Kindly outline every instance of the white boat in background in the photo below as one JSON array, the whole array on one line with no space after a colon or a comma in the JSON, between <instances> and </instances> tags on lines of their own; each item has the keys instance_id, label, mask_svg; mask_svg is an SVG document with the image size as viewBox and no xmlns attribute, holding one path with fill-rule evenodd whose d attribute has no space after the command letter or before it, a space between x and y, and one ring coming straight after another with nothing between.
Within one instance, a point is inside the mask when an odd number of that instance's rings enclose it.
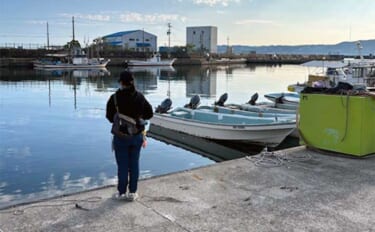
<instances>
[{"instance_id":1,"label":"white boat in background","mask_svg":"<svg viewBox=\"0 0 375 232\"><path fill-rule=\"evenodd\" d=\"M176 108L176 109L163 113L155 113L153 118L151 120L151 124L172 130L191 135L203 138L226 141L239 142L274 147L281 143L295 128L295 120L287 118L265 118L226 114L222 113L208 112L204 110L183 108Z\"/></svg>"},{"instance_id":2,"label":"white boat in background","mask_svg":"<svg viewBox=\"0 0 375 232\"><path fill-rule=\"evenodd\" d=\"M292 84L288 86L288 91L295 92L300 92L306 87L318 87L327 88L336 87L339 82L344 82L349 84L355 87L364 88L370 89L375 87L375 59L365 59L361 54L362 45L359 41L357 43L360 59L345 59L337 61L317 60L313 60L302 64L304 67L317 69L318 71L312 74L309 72L308 78L306 82L300 83Z\"/></svg>"},{"instance_id":3,"label":"white boat in background","mask_svg":"<svg viewBox=\"0 0 375 232\"><path fill-rule=\"evenodd\" d=\"M35 69L41 69L101 69L105 68L110 61L109 59L99 58L87 58L86 56L82 55L71 57L67 54L48 54L43 58L38 60L33 63Z\"/></svg>"},{"instance_id":4,"label":"white boat in background","mask_svg":"<svg viewBox=\"0 0 375 232\"><path fill-rule=\"evenodd\" d=\"M166 60L162 60L160 54L154 54L152 57L145 60L129 60L125 61L128 66L172 66L174 62L177 59Z\"/></svg>"},{"instance_id":5,"label":"white boat in background","mask_svg":"<svg viewBox=\"0 0 375 232\"><path fill-rule=\"evenodd\" d=\"M69 49L64 51L66 53L47 54L42 58L35 61L33 63L34 68L39 69L57 69L55 70L62 69L101 69L105 68L110 61L110 59L98 58L88 58L87 54L81 47L80 43L75 39L74 24L74 17L72 17L73 38L68 44Z\"/></svg>"}]
</instances>

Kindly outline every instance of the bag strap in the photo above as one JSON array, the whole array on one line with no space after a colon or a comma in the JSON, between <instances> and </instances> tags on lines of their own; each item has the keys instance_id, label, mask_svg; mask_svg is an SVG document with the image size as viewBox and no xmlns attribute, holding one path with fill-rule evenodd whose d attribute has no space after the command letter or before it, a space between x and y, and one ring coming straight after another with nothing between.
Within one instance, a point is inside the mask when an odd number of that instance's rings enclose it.
<instances>
[{"instance_id":1,"label":"bag strap","mask_svg":"<svg viewBox=\"0 0 375 232\"><path fill-rule=\"evenodd\" d=\"M119 110L118 104L117 101L117 97L116 92L113 96L114 98L114 102L116 110L120 118L125 120L132 124L136 125L136 120L131 117L128 116L120 113Z\"/></svg>"},{"instance_id":2,"label":"bag strap","mask_svg":"<svg viewBox=\"0 0 375 232\"><path fill-rule=\"evenodd\" d=\"M112 96L114 97L114 102L117 113L119 113L119 110L117 102L117 98L116 93Z\"/></svg>"}]
</instances>

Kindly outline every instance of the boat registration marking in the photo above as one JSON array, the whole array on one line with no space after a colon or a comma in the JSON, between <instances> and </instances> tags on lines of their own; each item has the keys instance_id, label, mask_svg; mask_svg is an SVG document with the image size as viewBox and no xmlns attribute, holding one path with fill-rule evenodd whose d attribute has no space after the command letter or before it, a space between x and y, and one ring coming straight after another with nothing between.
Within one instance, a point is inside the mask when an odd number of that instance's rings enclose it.
<instances>
[{"instance_id":1,"label":"boat registration marking","mask_svg":"<svg viewBox=\"0 0 375 232\"><path fill-rule=\"evenodd\" d=\"M236 125L232 127L235 129L244 129L245 127L246 126L238 125L240 126Z\"/></svg>"}]
</instances>

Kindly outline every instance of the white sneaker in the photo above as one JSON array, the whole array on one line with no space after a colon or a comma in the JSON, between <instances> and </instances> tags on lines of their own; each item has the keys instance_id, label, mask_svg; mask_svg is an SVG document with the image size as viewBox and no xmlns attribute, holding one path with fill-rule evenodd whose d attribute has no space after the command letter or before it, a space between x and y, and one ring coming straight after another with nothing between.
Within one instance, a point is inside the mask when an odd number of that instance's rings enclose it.
<instances>
[{"instance_id":1,"label":"white sneaker","mask_svg":"<svg viewBox=\"0 0 375 232\"><path fill-rule=\"evenodd\" d=\"M138 198L138 194L136 193L128 193L127 198L129 201L134 201Z\"/></svg>"},{"instance_id":2,"label":"white sneaker","mask_svg":"<svg viewBox=\"0 0 375 232\"><path fill-rule=\"evenodd\" d=\"M113 194L112 198L116 200L126 200L127 198L126 194L121 194L121 195L118 193L114 193L116 194Z\"/></svg>"}]
</instances>

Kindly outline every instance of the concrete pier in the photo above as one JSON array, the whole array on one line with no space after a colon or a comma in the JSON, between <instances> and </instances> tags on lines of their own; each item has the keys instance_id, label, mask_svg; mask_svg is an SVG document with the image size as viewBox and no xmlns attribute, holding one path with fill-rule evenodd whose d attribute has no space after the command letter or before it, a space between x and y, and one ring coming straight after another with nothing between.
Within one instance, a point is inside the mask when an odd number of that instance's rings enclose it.
<instances>
[{"instance_id":1,"label":"concrete pier","mask_svg":"<svg viewBox=\"0 0 375 232\"><path fill-rule=\"evenodd\" d=\"M245 158L224 162L193 170L149 179L141 181L139 186L140 198L134 202L124 202L111 199L111 195L116 191L114 187L105 188L20 206L0 211L0 231L167 231L331 231L375 231L375 158L356 159L326 155L300 147L279 152L276 159L263 162L257 158ZM77 201L79 199L89 199L93 202ZM78 202L78 208L74 206Z\"/></svg>"}]
</instances>

